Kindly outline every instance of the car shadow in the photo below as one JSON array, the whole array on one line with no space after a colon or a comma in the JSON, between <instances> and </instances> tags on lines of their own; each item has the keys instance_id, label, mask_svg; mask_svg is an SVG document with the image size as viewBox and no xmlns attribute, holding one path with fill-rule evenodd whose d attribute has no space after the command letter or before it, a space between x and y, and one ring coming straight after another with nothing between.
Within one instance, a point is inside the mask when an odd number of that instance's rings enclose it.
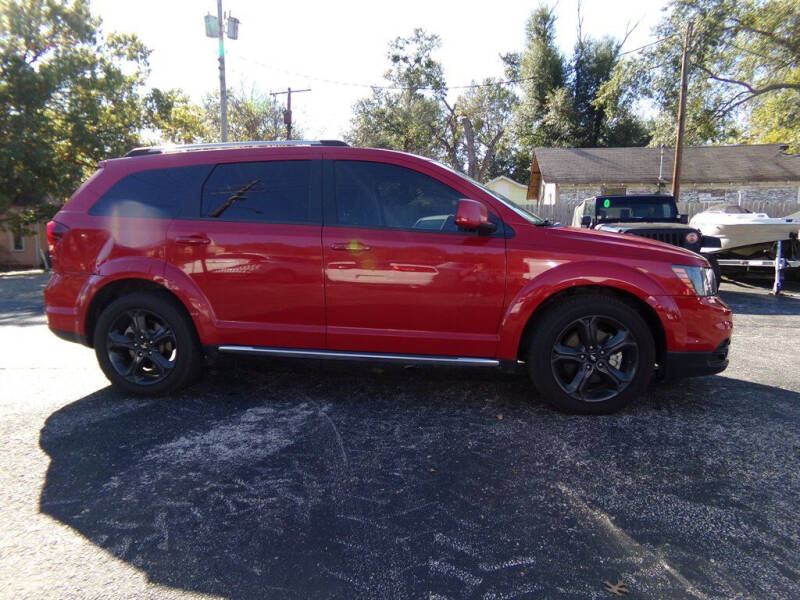
<instances>
[{"instance_id":1,"label":"car shadow","mask_svg":"<svg viewBox=\"0 0 800 600\"><path fill-rule=\"evenodd\" d=\"M51 414L40 433L40 446L51 458L40 500L40 509L160 584L228 598L525 597L598 598L603 581L625 572L641 597L690 597L680 571L687 568L694 587L711 598L736 596L745 587L752 594L791 590L790 568L799 567L791 550L795 511L779 508L798 495L795 489L775 489L774 477L792 488L800 394L723 377L704 378L652 389L643 400L615 417L562 416L536 400L524 378L495 371L361 366L289 361L236 361L216 367L214 376L176 397L156 399L127 398L106 387ZM785 571L764 569L758 546L763 537L788 566ZM625 532L625 543L608 525Z\"/></svg>"}]
</instances>

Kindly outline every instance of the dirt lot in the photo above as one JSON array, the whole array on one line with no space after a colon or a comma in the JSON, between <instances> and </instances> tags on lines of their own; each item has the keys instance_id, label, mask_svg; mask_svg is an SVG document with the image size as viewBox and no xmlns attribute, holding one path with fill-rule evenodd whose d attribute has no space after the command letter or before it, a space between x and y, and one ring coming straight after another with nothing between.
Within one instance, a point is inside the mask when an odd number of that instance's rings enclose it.
<instances>
[{"instance_id":1,"label":"dirt lot","mask_svg":"<svg viewBox=\"0 0 800 600\"><path fill-rule=\"evenodd\" d=\"M42 274L0 276L0 598L136 598L484 598L611 598L603 583L625 582L632 598L800 598L800 342L800 293L773 298L762 289L727 282L722 295L736 310L731 366L724 374L657 387L623 414L607 417L575 417L558 414L536 399L522 377L484 371L364 366L313 362L228 360L180 397L151 400L128 398L109 389L89 349L58 340L45 329L41 306Z\"/></svg>"}]
</instances>

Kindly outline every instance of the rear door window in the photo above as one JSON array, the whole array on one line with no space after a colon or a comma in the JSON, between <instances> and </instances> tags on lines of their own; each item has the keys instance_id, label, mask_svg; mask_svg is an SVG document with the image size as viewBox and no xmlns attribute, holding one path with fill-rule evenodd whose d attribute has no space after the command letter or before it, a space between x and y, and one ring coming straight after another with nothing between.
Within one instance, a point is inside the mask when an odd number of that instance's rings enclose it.
<instances>
[{"instance_id":1,"label":"rear door window","mask_svg":"<svg viewBox=\"0 0 800 600\"><path fill-rule=\"evenodd\" d=\"M107 191L90 209L89 214L99 216L167 219L175 217L186 202L194 200L199 197L202 184L212 167L211 165L192 166L145 170L132 173L122 178Z\"/></svg>"},{"instance_id":2,"label":"rear door window","mask_svg":"<svg viewBox=\"0 0 800 600\"><path fill-rule=\"evenodd\" d=\"M280 223L320 223L319 196L319 176L316 161L302 160L275 161L230 163L217 165L203 187L202 193L201 214L202 218L236 221Z\"/></svg>"}]
</instances>

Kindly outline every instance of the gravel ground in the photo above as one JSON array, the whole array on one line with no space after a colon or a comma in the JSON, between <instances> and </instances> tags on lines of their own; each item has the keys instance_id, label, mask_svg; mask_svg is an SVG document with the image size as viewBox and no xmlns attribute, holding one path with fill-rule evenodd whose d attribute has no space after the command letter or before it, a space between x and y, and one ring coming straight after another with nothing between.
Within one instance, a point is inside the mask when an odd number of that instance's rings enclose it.
<instances>
[{"instance_id":1,"label":"gravel ground","mask_svg":"<svg viewBox=\"0 0 800 600\"><path fill-rule=\"evenodd\" d=\"M605 418L559 415L534 397L524 378L493 371L383 367L324 362L225 360L199 384L177 397L146 401L110 390L89 349L59 340L46 331L41 306L42 273L0 276L0 598L62 599L83 598L287 598L611 598L603 582L626 584L629 598L800 598L800 454L799 293L773 298L762 289L726 282L722 296L735 308L735 331L730 368L722 375L659 386L623 413Z\"/></svg>"}]
</instances>

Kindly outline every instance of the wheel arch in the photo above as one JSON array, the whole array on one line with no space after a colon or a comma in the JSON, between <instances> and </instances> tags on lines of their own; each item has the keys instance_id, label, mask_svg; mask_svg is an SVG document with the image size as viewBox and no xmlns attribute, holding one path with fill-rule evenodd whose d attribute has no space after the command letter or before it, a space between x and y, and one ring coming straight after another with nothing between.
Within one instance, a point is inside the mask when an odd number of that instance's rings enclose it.
<instances>
[{"instance_id":1,"label":"wheel arch","mask_svg":"<svg viewBox=\"0 0 800 600\"><path fill-rule=\"evenodd\" d=\"M97 320L104 309L117 299L133 293L146 292L157 294L170 299L186 317L197 335L197 327L187 306L179 296L162 284L153 280L136 277L126 277L113 280L104 285L95 292L87 309L84 324L86 339L89 346L93 347L94 333Z\"/></svg>"},{"instance_id":2,"label":"wheel arch","mask_svg":"<svg viewBox=\"0 0 800 600\"><path fill-rule=\"evenodd\" d=\"M579 295L602 295L615 298L631 306L645 321L652 334L655 343L657 364L662 365L666 357L667 347L666 331L662 322L655 309L641 298L635 294L617 287L605 285L584 285L566 288L551 295L536 306L528 318L519 339L516 350L517 360L524 360L530 343L530 338L534 325L564 298Z\"/></svg>"}]
</instances>

